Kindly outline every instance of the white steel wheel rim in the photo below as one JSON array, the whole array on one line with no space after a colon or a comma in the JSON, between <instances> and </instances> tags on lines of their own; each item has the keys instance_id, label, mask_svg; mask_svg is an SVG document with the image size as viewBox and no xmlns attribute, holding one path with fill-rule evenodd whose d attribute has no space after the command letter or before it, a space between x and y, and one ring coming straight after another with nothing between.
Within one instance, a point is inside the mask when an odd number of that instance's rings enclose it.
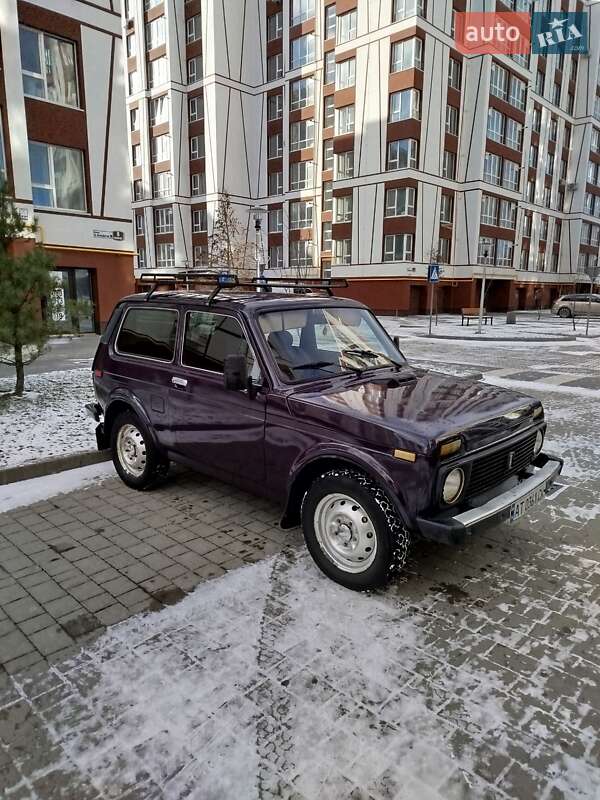
<instances>
[{"instance_id":1,"label":"white steel wheel rim","mask_svg":"<svg viewBox=\"0 0 600 800\"><path fill-rule=\"evenodd\" d=\"M144 472L147 462L146 447L144 439L142 434L138 428L132 424L125 424L119 431L117 439L117 453L120 463L125 471L133 477L140 477Z\"/></svg>"},{"instance_id":2,"label":"white steel wheel rim","mask_svg":"<svg viewBox=\"0 0 600 800\"><path fill-rule=\"evenodd\" d=\"M340 570L351 573L363 573L373 564L377 550L377 537L374 525L364 508L354 499L344 494L328 494L318 502L314 515L314 528L317 540L324 554Z\"/></svg>"}]
</instances>

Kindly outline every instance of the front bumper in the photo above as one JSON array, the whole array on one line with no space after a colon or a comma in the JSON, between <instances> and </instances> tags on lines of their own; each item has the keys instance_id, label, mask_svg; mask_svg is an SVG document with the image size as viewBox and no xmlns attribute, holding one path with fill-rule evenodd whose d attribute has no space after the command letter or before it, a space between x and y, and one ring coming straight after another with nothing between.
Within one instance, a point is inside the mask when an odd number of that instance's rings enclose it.
<instances>
[{"instance_id":1,"label":"front bumper","mask_svg":"<svg viewBox=\"0 0 600 800\"><path fill-rule=\"evenodd\" d=\"M423 538L451 544L460 544L474 528L486 522L498 522L508 518L513 507L518 503L527 499L540 488L545 495L549 493L563 466L562 458L540 454L524 477L509 479L505 488L501 486L483 496L479 504L454 515L449 511L430 518L417 517L417 526ZM542 497L533 500L537 503Z\"/></svg>"}]
</instances>

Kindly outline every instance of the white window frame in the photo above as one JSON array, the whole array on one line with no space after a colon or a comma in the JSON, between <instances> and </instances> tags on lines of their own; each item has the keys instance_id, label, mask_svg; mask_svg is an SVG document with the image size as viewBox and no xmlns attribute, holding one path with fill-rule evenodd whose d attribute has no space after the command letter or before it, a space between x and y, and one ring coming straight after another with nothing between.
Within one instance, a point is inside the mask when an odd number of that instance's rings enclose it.
<instances>
[{"instance_id":1,"label":"white window frame","mask_svg":"<svg viewBox=\"0 0 600 800\"><path fill-rule=\"evenodd\" d=\"M298 78L290 83L290 110L296 110L314 105L314 80L312 76Z\"/></svg>"},{"instance_id":2,"label":"white window frame","mask_svg":"<svg viewBox=\"0 0 600 800\"><path fill-rule=\"evenodd\" d=\"M158 234L171 233L173 232L173 211L172 206L165 206L165 207L154 208L154 232Z\"/></svg>"},{"instance_id":3,"label":"white window frame","mask_svg":"<svg viewBox=\"0 0 600 800\"><path fill-rule=\"evenodd\" d=\"M175 267L175 247L173 242L162 242L156 244L156 264L158 269L163 269Z\"/></svg>"},{"instance_id":4,"label":"white window frame","mask_svg":"<svg viewBox=\"0 0 600 800\"><path fill-rule=\"evenodd\" d=\"M191 197L197 197L206 194L206 176L204 172L196 172L190 174L191 182Z\"/></svg>"},{"instance_id":5,"label":"white window frame","mask_svg":"<svg viewBox=\"0 0 600 800\"><path fill-rule=\"evenodd\" d=\"M205 149L204 134L198 134L190 137L190 151L190 160L193 160L205 157Z\"/></svg>"},{"instance_id":6,"label":"white window frame","mask_svg":"<svg viewBox=\"0 0 600 800\"><path fill-rule=\"evenodd\" d=\"M276 133L269 135L267 142L267 159L280 158L283 154L283 135L280 131ZM273 141L275 144L274 148L272 145Z\"/></svg>"},{"instance_id":7,"label":"white window frame","mask_svg":"<svg viewBox=\"0 0 600 800\"><path fill-rule=\"evenodd\" d=\"M149 100L149 120L151 127L169 121L169 103L167 94L162 94ZM158 107L159 112L156 111Z\"/></svg>"},{"instance_id":8,"label":"white window frame","mask_svg":"<svg viewBox=\"0 0 600 800\"><path fill-rule=\"evenodd\" d=\"M352 238L336 239L335 241L334 248L334 258L333 263L340 265L348 265L352 263Z\"/></svg>"},{"instance_id":9,"label":"white window frame","mask_svg":"<svg viewBox=\"0 0 600 800\"><path fill-rule=\"evenodd\" d=\"M315 15L315 0L291 0L290 7L290 24L294 26L314 17Z\"/></svg>"},{"instance_id":10,"label":"white window frame","mask_svg":"<svg viewBox=\"0 0 600 800\"><path fill-rule=\"evenodd\" d=\"M417 140L409 138L407 139L393 140L388 142L386 169L389 171L408 168L413 169L418 169L418 145ZM400 162L399 154L403 151L402 142L408 143L407 162L405 165L397 164L393 166L393 162ZM392 158L392 153L396 148L398 151L395 158ZM398 144L397 148L393 147Z\"/></svg>"},{"instance_id":11,"label":"white window frame","mask_svg":"<svg viewBox=\"0 0 600 800\"><path fill-rule=\"evenodd\" d=\"M267 57L267 81L272 81L281 79L283 76L283 53L280 52Z\"/></svg>"},{"instance_id":12,"label":"white window frame","mask_svg":"<svg viewBox=\"0 0 600 800\"><path fill-rule=\"evenodd\" d=\"M394 262L398 263L411 261L413 257L414 236L410 233L397 233L395 234L386 234L384 237L383 260L385 263Z\"/></svg>"},{"instance_id":13,"label":"white window frame","mask_svg":"<svg viewBox=\"0 0 600 800\"><path fill-rule=\"evenodd\" d=\"M290 152L294 152L300 150L312 147L314 146L314 120L308 119L291 123L290 128Z\"/></svg>"},{"instance_id":14,"label":"white window frame","mask_svg":"<svg viewBox=\"0 0 600 800\"><path fill-rule=\"evenodd\" d=\"M334 211L334 221L337 223L347 223L352 221L353 207L353 197L352 193L347 195L338 196L335 198Z\"/></svg>"},{"instance_id":15,"label":"white window frame","mask_svg":"<svg viewBox=\"0 0 600 800\"><path fill-rule=\"evenodd\" d=\"M42 82L44 89L44 95L30 95L24 92L25 96L62 106L72 108L80 108L79 78L77 60L77 49L76 42L53 34L24 25L19 25L19 29L23 29L37 36L38 56L40 66L43 72L37 73L21 68L21 74ZM51 39L69 45L72 51L73 56L75 103L59 102L48 97L48 88L47 71L43 68L46 63L44 43L45 38Z\"/></svg>"},{"instance_id":16,"label":"white window frame","mask_svg":"<svg viewBox=\"0 0 600 800\"><path fill-rule=\"evenodd\" d=\"M391 50L390 72L394 73L410 69L423 69L423 40L416 36L409 39L392 43Z\"/></svg>"},{"instance_id":17,"label":"white window frame","mask_svg":"<svg viewBox=\"0 0 600 800\"><path fill-rule=\"evenodd\" d=\"M308 33L290 40L290 69L296 69L314 62L315 58L316 36L312 33Z\"/></svg>"},{"instance_id":18,"label":"white window frame","mask_svg":"<svg viewBox=\"0 0 600 800\"><path fill-rule=\"evenodd\" d=\"M336 63L336 71L335 86L336 90L339 90L351 87L355 85L356 71L356 61L355 56Z\"/></svg>"},{"instance_id":19,"label":"white window frame","mask_svg":"<svg viewBox=\"0 0 600 800\"><path fill-rule=\"evenodd\" d=\"M156 18L145 23L145 33L146 51L152 50L166 44L166 21L164 15Z\"/></svg>"},{"instance_id":20,"label":"white window frame","mask_svg":"<svg viewBox=\"0 0 600 800\"><path fill-rule=\"evenodd\" d=\"M308 268L313 266L313 244L311 240L297 240L289 242L289 267L298 269L301 268ZM296 249L297 253L292 252Z\"/></svg>"},{"instance_id":21,"label":"white window frame","mask_svg":"<svg viewBox=\"0 0 600 800\"><path fill-rule=\"evenodd\" d=\"M418 89L410 88L390 93L389 98L389 106L388 121L389 123L410 119L420 119L420 114L421 94Z\"/></svg>"},{"instance_id":22,"label":"white window frame","mask_svg":"<svg viewBox=\"0 0 600 800\"><path fill-rule=\"evenodd\" d=\"M336 180L344 180L354 178L354 150L349 150L335 154L335 161L334 172Z\"/></svg>"},{"instance_id":23,"label":"white window frame","mask_svg":"<svg viewBox=\"0 0 600 800\"><path fill-rule=\"evenodd\" d=\"M203 95L198 95L188 99L188 121L193 122L204 119L204 100Z\"/></svg>"},{"instance_id":24,"label":"white window frame","mask_svg":"<svg viewBox=\"0 0 600 800\"><path fill-rule=\"evenodd\" d=\"M353 133L355 128L355 108L354 104L350 104L335 109L335 122L334 129L335 135L343 135Z\"/></svg>"},{"instance_id":25,"label":"white window frame","mask_svg":"<svg viewBox=\"0 0 600 800\"><path fill-rule=\"evenodd\" d=\"M161 198L170 196L172 192L172 173L168 171L163 172L154 173L152 177L152 188L153 198Z\"/></svg>"},{"instance_id":26,"label":"white window frame","mask_svg":"<svg viewBox=\"0 0 600 800\"><path fill-rule=\"evenodd\" d=\"M272 172L268 174L268 191L269 195L279 195L283 194L283 171L278 171L276 172ZM275 191L271 191L272 185L272 180L275 176L276 185L275 186Z\"/></svg>"},{"instance_id":27,"label":"white window frame","mask_svg":"<svg viewBox=\"0 0 600 800\"><path fill-rule=\"evenodd\" d=\"M415 216L416 212L416 191L414 187L396 187L386 189L385 202L385 218L408 216Z\"/></svg>"},{"instance_id":28,"label":"white window frame","mask_svg":"<svg viewBox=\"0 0 600 800\"><path fill-rule=\"evenodd\" d=\"M267 42L274 41L282 37L283 33L283 13L281 10L267 16ZM272 24L271 20L275 21Z\"/></svg>"},{"instance_id":29,"label":"white window frame","mask_svg":"<svg viewBox=\"0 0 600 800\"><path fill-rule=\"evenodd\" d=\"M269 95L267 98L267 121L271 121L282 118L283 114L283 94L279 93L274 95ZM273 103L275 106L276 116L271 116L270 113ZM271 102L275 100L275 103Z\"/></svg>"},{"instance_id":30,"label":"white window frame","mask_svg":"<svg viewBox=\"0 0 600 800\"><path fill-rule=\"evenodd\" d=\"M202 38L201 14L197 14L186 19L186 42L189 44Z\"/></svg>"},{"instance_id":31,"label":"white window frame","mask_svg":"<svg viewBox=\"0 0 600 800\"><path fill-rule=\"evenodd\" d=\"M203 61L201 55L197 55L187 60L187 84L189 85L197 82L203 79Z\"/></svg>"},{"instance_id":32,"label":"white window frame","mask_svg":"<svg viewBox=\"0 0 600 800\"><path fill-rule=\"evenodd\" d=\"M151 137L151 163L157 163L170 161L171 157L171 149L170 134L163 134L155 137Z\"/></svg>"},{"instance_id":33,"label":"white window frame","mask_svg":"<svg viewBox=\"0 0 600 800\"><path fill-rule=\"evenodd\" d=\"M207 208L201 208L199 209L192 209L192 233L202 233L207 231Z\"/></svg>"},{"instance_id":34,"label":"white window frame","mask_svg":"<svg viewBox=\"0 0 600 800\"><path fill-rule=\"evenodd\" d=\"M307 161L299 161L291 163L289 172L290 190L294 191L310 189L314 187L314 162L309 160Z\"/></svg>"},{"instance_id":35,"label":"white window frame","mask_svg":"<svg viewBox=\"0 0 600 800\"><path fill-rule=\"evenodd\" d=\"M313 222L314 210L312 201L301 200L291 201L289 208L289 229L294 230L312 228Z\"/></svg>"},{"instance_id":36,"label":"white window frame","mask_svg":"<svg viewBox=\"0 0 600 800\"><path fill-rule=\"evenodd\" d=\"M336 17L336 44L341 44L355 39L357 35L357 9L353 9Z\"/></svg>"}]
</instances>

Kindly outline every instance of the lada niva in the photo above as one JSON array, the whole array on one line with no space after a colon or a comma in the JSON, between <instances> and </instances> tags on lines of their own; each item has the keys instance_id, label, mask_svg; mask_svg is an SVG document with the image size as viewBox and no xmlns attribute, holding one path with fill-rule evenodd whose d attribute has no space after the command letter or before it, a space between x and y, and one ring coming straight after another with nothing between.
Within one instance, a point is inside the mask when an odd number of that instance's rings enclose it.
<instances>
[{"instance_id":1,"label":"lada niva","mask_svg":"<svg viewBox=\"0 0 600 800\"><path fill-rule=\"evenodd\" d=\"M120 300L100 341L92 369L97 402L87 407L96 420L98 447L111 449L116 471L128 486L144 490L165 474L171 460L280 503L283 527L302 526L307 547L318 566L332 579L354 590L381 586L405 563L411 537L458 544L488 521L517 520L550 492L563 461L543 452L546 423L541 402L506 389L411 366L372 312L359 302L334 297L317 292L240 291L232 277L220 276L212 293L190 290L140 293Z\"/></svg>"}]
</instances>

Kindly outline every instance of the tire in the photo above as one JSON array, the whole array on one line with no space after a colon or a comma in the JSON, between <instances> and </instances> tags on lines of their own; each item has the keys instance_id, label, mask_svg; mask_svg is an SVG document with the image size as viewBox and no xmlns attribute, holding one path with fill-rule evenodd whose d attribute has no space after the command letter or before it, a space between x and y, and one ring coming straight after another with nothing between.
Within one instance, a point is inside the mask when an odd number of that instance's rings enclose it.
<instances>
[{"instance_id":1,"label":"tire","mask_svg":"<svg viewBox=\"0 0 600 800\"><path fill-rule=\"evenodd\" d=\"M159 454L154 444L148 428L140 418L132 411L124 411L117 416L111 428L110 438L113 463L121 479L127 486L139 490L144 490L155 484L160 477L166 475L168 468L168 461Z\"/></svg>"},{"instance_id":2,"label":"tire","mask_svg":"<svg viewBox=\"0 0 600 800\"><path fill-rule=\"evenodd\" d=\"M557 311L558 316L564 319L568 318L572 316L571 312L569 308L565 306L563 306Z\"/></svg>"},{"instance_id":3,"label":"tire","mask_svg":"<svg viewBox=\"0 0 600 800\"><path fill-rule=\"evenodd\" d=\"M347 588L355 590L367 590L385 586L394 574L403 568L407 559L410 541L410 534L386 493L372 480L360 472L348 469L328 471L314 481L304 497L301 511L303 532L307 547L316 564L328 577Z\"/></svg>"}]
</instances>

